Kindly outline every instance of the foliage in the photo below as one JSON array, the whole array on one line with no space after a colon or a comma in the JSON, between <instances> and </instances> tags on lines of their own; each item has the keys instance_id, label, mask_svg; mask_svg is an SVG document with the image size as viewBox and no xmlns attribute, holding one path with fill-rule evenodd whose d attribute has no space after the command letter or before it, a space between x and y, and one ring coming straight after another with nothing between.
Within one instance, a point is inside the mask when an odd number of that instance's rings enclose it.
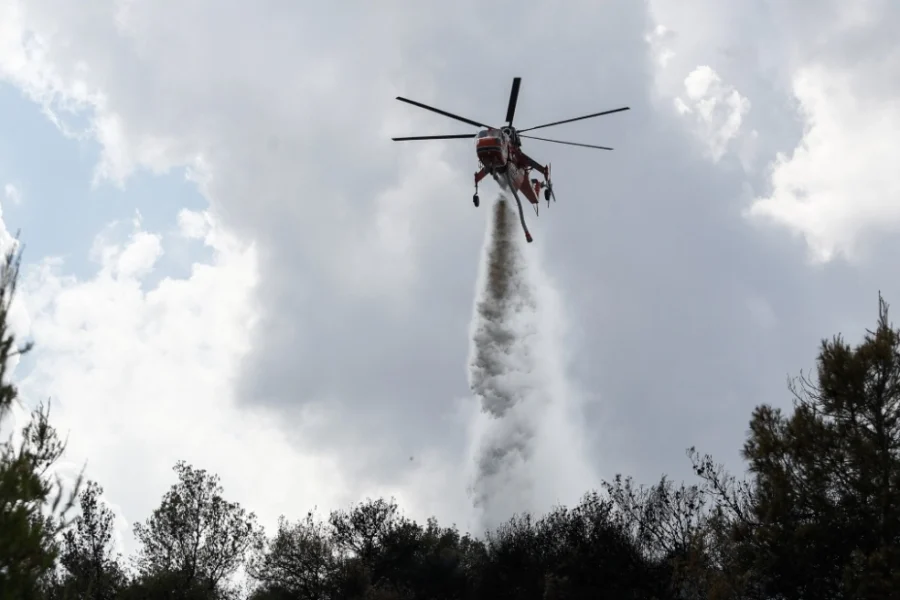
<instances>
[{"instance_id":1,"label":"foliage","mask_svg":"<svg viewBox=\"0 0 900 600\"><path fill-rule=\"evenodd\" d=\"M900 333L889 325L887 304L880 298L877 330L868 332L861 344L852 347L839 336L823 341L818 358L816 382L801 375L791 386L795 400L791 416L771 406L759 406L752 415L750 436L742 450L753 478L754 494L745 518L753 525L740 532L748 547L743 566L759 574L763 593L782 597L876 598L900 588L900 394Z\"/></svg>"},{"instance_id":2,"label":"foliage","mask_svg":"<svg viewBox=\"0 0 900 600\"><path fill-rule=\"evenodd\" d=\"M279 519L278 528L274 537L251 558L248 570L254 579L260 583L270 598L293 596L313 598L328 597L330 584L338 573L340 564L332 541L323 524L315 521L310 511L304 520L292 524L283 517Z\"/></svg>"},{"instance_id":3,"label":"foliage","mask_svg":"<svg viewBox=\"0 0 900 600\"><path fill-rule=\"evenodd\" d=\"M114 600L126 585L127 577L117 555L113 553L112 539L114 534L114 516L111 510L102 503L103 488L90 480L79 496L80 515L74 519L74 526L64 533L59 562L64 572L56 578L54 584L56 596L64 598L90 598L94 600Z\"/></svg>"},{"instance_id":4,"label":"foliage","mask_svg":"<svg viewBox=\"0 0 900 600\"><path fill-rule=\"evenodd\" d=\"M174 468L179 480L164 496L160 505L145 522L134 524L134 534L142 546L135 562L144 582L153 582L171 576L179 587L190 588L197 585L212 592L221 592L224 581L236 572L252 549L260 544L262 533L256 522L255 513L248 513L238 504L224 500L218 476L179 461Z\"/></svg>"}]
</instances>

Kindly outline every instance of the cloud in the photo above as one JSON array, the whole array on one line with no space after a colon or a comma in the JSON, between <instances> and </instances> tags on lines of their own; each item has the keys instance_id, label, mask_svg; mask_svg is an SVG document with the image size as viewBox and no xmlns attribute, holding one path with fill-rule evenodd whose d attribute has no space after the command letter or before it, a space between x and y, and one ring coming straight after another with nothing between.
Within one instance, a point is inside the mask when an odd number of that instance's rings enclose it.
<instances>
[{"instance_id":1,"label":"cloud","mask_svg":"<svg viewBox=\"0 0 900 600\"><path fill-rule=\"evenodd\" d=\"M667 45L676 37L674 33L663 24L657 23L650 33L646 34L644 39L650 45L652 54L656 60L658 68L665 69L675 56L674 51Z\"/></svg>"},{"instance_id":2,"label":"cloud","mask_svg":"<svg viewBox=\"0 0 900 600\"><path fill-rule=\"evenodd\" d=\"M239 402L236 394L240 365L252 348L252 334L259 315L253 292L258 284L257 248L238 241L208 213L183 210L178 214L178 234L200 240L214 252L211 263L193 263L189 277L182 279L166 277L151 287L146 281L166 248L163 236L145 230L137 217L126 240L117 240L115 222L98 235L91 251L99 270L86 281L65 274L63 259L48 257L28 268L21 287L21 310L27 321L18 328L38 341L33 369L20 375L22 396L31 404L48 397L53 399L53 423L69 439L67 455L58 470L71 482L85 463L88 476L105 486L105 499L117 515L120 548L132 551L131 523L148 515L172 480L171 466L179 459L220 474L229 496L245 504L271 528L280 514L295 514L297 506L335 508L368 495L392 495L405 501L404 508L420 519L437 509L466 525L464 486L451 484L459 467L428 451L419 453L404 475L393 483L367 478L352 448L323 449L307 442L326 431L337 431L348 415L325 403L307 403L289 426L270 413ZM455 489L459 499L447 507ZM265 499L256 492L265 488Z\"/></svg>"},{"instance_id":3,"label":"cloud","mask_svg":"<svg viewBox=\"0 0 900 600\"><path fill-rule=\"evenodd\" d=\"M743 119L750 109L750 102L733 87L724 84L719 76L709 66L699 66L688 75L684 82L686 100L679 97L675 98L675 106L680 114L693 117L698 138L704 143L709 156L715 162L721 160L731 142L739 135Z\"/></svg>"},{"instance_id":4,"label":"cloud","mask_svg":"<svg viewBox=\"0 0 900 600\"><path fill-rule=\"evenodd\" d=\"M802 235L809 245L812 258L818 262L829 261L837 255L859 258L860 244L870 233L889 233L900 228L900 171L896 167L900 158L900 150L894 140L900 138L900 85L894 95L863 98L856 92L858 80L850 73L816 65L804 69L795 76L794 91L806 124L806 131L800 144L789 156L779 155L772 168L772 192L756 199L747 213L751 216L770 220Z\"/></svg>"},{"instance_id":5,"label":"cloud","mask_svg":"<svg viewBox=\"0 0 900 600\"><path fill-rule=\"evenodd\" d=\"M145 292L141 284L165 249L160 235L141 230L138 221L129 239L119 244L100 237L95 247L99 265L96 275L84 281L64 275L62 261L47 259L34 266L23 281L23 298L31 320L30 334L38 341L36 366L21 381L22 394L33 401L51 396L54 402L54 422L62 433L69 433L69 465L87 460L89 477L99 480L131 520L144 518L173 479L169 469L179 458L222 475L229 495L247 502L271 524L280 512L290 512L294 502L313 501L307 494L307 482L316 481L316 498L339 499L346 489L339 470L328 467L331 459L301 445L301 431L284 431L274 419L236 404L233 381L248 350L256 313L252 293L258 277L255 248L239 243L214 224L207 228L205 240L215 253L212 264L194 264L190 276L182 280L166 278ZM182 222L209 221L209 215L182 212ZM260 485L269 490L266 501L252 497ZM278 457L277 461L259 461L259 456Z\"/></svg>"},{"instance_id":6,"label":"cloud","mask_svg":"<svg viewBox=\"0 0 900 600\"><path fill-rule=\"evenodd\" d=\"M718 6L708 0L674 3L667 0L654 0L650 5L656 26L646 39L656 53L664 52L668 59L657 67L656 82L660 95L672 98L680 112L691 117L699 136L707 141L711 157L716 161L743 128L751 131L735 150L758 191L745 215L782 226L804 238L813 261L821 264L840 256L858 260L864 251L861 242L873 235L895 231L899 221L890 200L900 186L893 166L897 153L889 141L900 127L896 117L900 88L890 74L900 69L900 52L892 31L900 12L895 4L876 0L850 4L833 1L814 3L798 0L778 4L772 11L760 11L751 1ZM696 66L684 81L684 92L679 92L674 78L692 63ZM758 31L766 31L763 44L754 39ZM770 97L768 102L752 100L757 93Z\"/></svg>"},{"instance_id":7,"label":"cloud","mask_svg":"<svg viewBox=\"0 0 900 600\"><path fill-rule=\"evenodd\" d=\"M4 187L4 194L7 201L14 204L20 204L22 201L22 196L20 190L14 185L10 183L6 183Z\"/></svg>"}]
</instances>

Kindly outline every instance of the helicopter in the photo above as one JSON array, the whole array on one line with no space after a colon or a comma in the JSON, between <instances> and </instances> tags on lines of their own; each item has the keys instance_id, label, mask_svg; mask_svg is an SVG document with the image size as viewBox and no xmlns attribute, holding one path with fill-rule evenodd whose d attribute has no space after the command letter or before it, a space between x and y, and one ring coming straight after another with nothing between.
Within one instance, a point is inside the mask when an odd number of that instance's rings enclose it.
<instances>
[{"instance_id":1,"label":"helicopter","mask_svg":"<svg viewBox=\"0 0 900 600\"><path fill-rule=\"evenodd\" d=\"M478 183L489 174L503 188L510 189L517 203L521 223L527 242L531 243L533 239L527 227L519 195L520 191L532 205L537 216L541 190L549 208L550 200L556 201L551 180L550 163L544 166L526 154L522 149L522 138L532 139L574 146L603 150L613 150L609 147L523 135L525 132L628 110L631 107L623 107L522 129L516 129L513 124L522 77L514 77L510 94L506 116L506 126L497 128L397 95L398 100L483 129L475 133L464 134L394 137L392 141L405 141L451 139L475 139L479 169L474 175L475 192L473 199L474 207L479 207ZM532 170L543 175L543 181L530 177Z\"/></svg>"}]
</instances>

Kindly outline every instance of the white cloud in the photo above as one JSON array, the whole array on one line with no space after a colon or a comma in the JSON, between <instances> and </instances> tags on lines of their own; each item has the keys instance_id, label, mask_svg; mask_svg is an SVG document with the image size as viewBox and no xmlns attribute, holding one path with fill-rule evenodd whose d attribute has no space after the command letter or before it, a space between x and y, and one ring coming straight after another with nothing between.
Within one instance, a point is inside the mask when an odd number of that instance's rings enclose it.
<instances>
[{"instance_id":1,"label":"white cloud","mask_svg":"<svg viewBox=\"0 0 900 600\"><path fill-rule=\"evenodd\" d=\"M14 185L10 183L6 183L4 187L4 193L6 200L14 204L19 204L22 202L22 198L21 191Z\"/></svg>"},{"instance_id":2,"label":"white cloud","mask_svg":"<svg viewBox=\"0 0 900 600\"><path fill-rule=\"evenodd\" d=\"M212 230L209 214L185 209L181 209L177 215L178 223L178 230L181 235L189 239L195 239L200 240L205 238Z\"/></svg>"},{"instance_id":3,"label":"white cloud","mask_svg":"<svg viewBox=\"0 0 900 600\"><path fill-rule=\"evenodd\" d=\"M899 13L895 3L877 1L848 3L828 0L819 3L783 2L761 12L755 2L715 3L710 0L651 0L651 13L657 29L646 38L656 53L665 52L670 58L656 66L657 90L662 97L673 98L678 110L693 119L699 133L708 143L711 158L721 157L728 146L734 148L751 177L765 178L770 189L758 196L746 214L781 226L803 237L815 262L827 262L837 256L860 259L868 246L861 243L873 234L895 232L900 224L900 210L896 202L900 181L896 165L900 156L893 141L900 131L900 92L895 75L900 67L900 52L894 31ZM702 64L683 82L684 92L677 92L675 77L691 64ZM804 129L796 133L796 119L786 116L795 107ZM748 97L754 99L754 115L750 115ZM738 133L752 126L751 134Z\"/></svg>"},{"instance_id":4,"label":"white cloud","mask_svg":"<svg viewBox=\"0 0 900 600\"><path fill-rule=\"evenodd\" d=\"M858 92L857 80L850 73L818 65L803 69L795 76L794 91L807 126L803 139L790 156L779 155L771 171L772 192L767 196L756 199L749 211L750 216L767 218L804 236L816 261L827 261L839 254L853 258L860 249L858 244L867 232L890 232L900 227L900 168L900 148L895 141L900 138L900 96L863 97Z\"/></svg>"},{"instance_id":5,"label":"white cloud","mask_svg":"<svg viewBox=\"0 0 900 600\"><path fill-rule=\"evenodd\" d=\"M186 279L165 278L151 288L144 281L164 251L164 238L142 229L139 217L133 221L133 231L124 243L114 239L115 223L96 237L93 253L99 270L85 281L65 274L62 259L46 258L25 271L16 316L17 330L36 339L33 369L19 374L21 395L30 405L48 397L53 399L52 423L69 438L67 454L57 470L71 481L86 462L87 476L100 482L118 519L118 536L125 552L133 550L131 523L146 518L173 480L171 467L179 458L221 475L227 494L258 514L269 528L281 513L291 516L315 506L329 510L369 495L395 495L415 518L423 519L438 511L466 525L466 499L458 466L429 450L415 457L414 464L393 483L379 482L359 472L360 460L352 446L338 453L311 446L310 440L339 428L345 419L340 407L309 401L290 422L240 401L237 382L251 346L257 317L258 256L254 245L242 244L207 212L181 211L178 216L181 234L201 240L215 253L210 263L195 263ZM12 240L0 221L3 239Z\"/></svg>"},{"instance_id":6,"label":"white cloud","mask_svg":"<svg viewBox=\"0 0 900 600\"><path fill-rule=\"evenodd\" d=\"M99 272L84 281L63 274L60 260L44 260L23 280L22 297L31 319L31 333L37 341L35 368L22 379L21 393L33 402L51 396L55 405L53 421L69 439L68 463L71 471L87 460L89 477L97 479L120 506L127 507L126 519L144 519L172 480L171 467L179 458L221 474L229 495L244 502L271 524L280 512L292 513L296 507L345 500L346 483L331 459L301 445L299 432L284 429L275 419L238 404L234 391L242 360L248 351L256 313L253 296L257 278L255 249L241 244L214 225L206 230L206 241L216 253L212 264L195 264L188 279L164 279L152 289L142 292L142 280L162 253L162 239L155 234L137 229L123 245L101 244ZM182 222L210 222L208 215L182 212ZM264 497L255 491L266 488Z\"/></svg>"},{"instance_id":7,"label":"white cloud","mask_svg":"<svg viewBox=\"0 0 900 600\"><path fill-rule=\"evenodd\" d=\"M650 33L646 34L644 39L651 47L652 54L656 61L657 67L661 69L665 69L675 56L675 52L671 48L669 44L676 37L674 33L664 25L659 22Z\"/></svg>"},{"instance_id":8,"label":"white cloud","mask_svg":"<svg viewBox=\"0 0 900 600\"><path fill-rule=\"evenodd\" d=\"M389 140L370 136L372 121L384 120L396 94L396 74L403 61L392 44L368 45L365 53L349 50L360 43L360 30L379 30L379 19L388 19L395 35L422 36L420 30L407 31L381 11L365 14L323 37L322 28L313 23L282 28L279 16L244 4L223 8L214 2L185 11L180 3L125 3L97 0L84 11L59 0L9 1L0 8L0 81L9 80L43 105L63 131L68 131L59 113L78 110L90 123L89 131L102 150L94 175L94 185L107 181L121 187L139 168L158 173L185 167L203 170L201 190L213 205L212 210L243 236L274 222L304 224L294 239L322 273L352 293L368 295L388 290L393 297L414 281L415 262L408 251L425 229L411 224L421 196L466 185L444 162L438 147L395 149L399 155L412 157L405 166L416 175L392 189L374 189L366 196L358 196L349 173L366 165L384 167L390 160L383 151ZM337 139L346 140L339 157L329 157L342 168L319 169L323 148L333 148ZM366 110L360 110L356 93L345 93L350 81L357 90L367 89ZM432 218L446 209L439 203L429 209ZM217 13L216 27L208 27L209 11ZM261 43L233 44L250 36ZM285 17L287 23L297 15L293 7ZM307 57L298 66L296 56ZM263 236L262 247L272 243Z\"/></svg>"},{"instance_id":9,"label":"white cloud","mask_svg":"<svg viewBox=\"0 0 900 600\"><path fill-rule=\"evenodd\" d=\"M685 98L676 97L674 101L676 109L679 113L692 119L695 133L704 145L709 157L715 162L721 160L731 143L739 136L743 119L750 109L750 101L744 97L732 86L723 83L718 74L708 66L698 66L684 79Z\"/></svg>"},{"instance_id":10,"label":"white cloud","mask_svg":"<svg viewBox=\"0 0 900 600\"><path fill-rule=\"evenodd\" d=\"M722 75L718 65L726 66L723 60L730 21L744 9L738 4L727 5L735 13L707 0L686 0L677 4L667 0L652 0L649 4L652 28L644 37L654 61L653 70L656 98L662 108L667 104L683 117L689 129L702 146L707 157L714 162L719 162L729 150L734 151L746 169L750 169L754 142L758 134L755 130L746 131L745 120L751 109L751 102L747 94L740 91L738 86Z\"/></svg>"}]
</instances>

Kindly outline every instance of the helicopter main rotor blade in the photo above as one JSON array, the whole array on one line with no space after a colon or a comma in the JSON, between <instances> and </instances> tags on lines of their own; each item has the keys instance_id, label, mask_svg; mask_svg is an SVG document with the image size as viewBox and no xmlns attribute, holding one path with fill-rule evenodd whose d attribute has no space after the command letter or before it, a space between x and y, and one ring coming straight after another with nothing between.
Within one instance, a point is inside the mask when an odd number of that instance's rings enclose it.
<instances>
[{"instance_id":1,"label":"helicopter main rotor blade","mask_svg":"<svg viewBox=\"0 0 900 600\"><path fill-rule=\"evenodd\" d=\"M595 117L614 113L624 111L630 110L629 106L620 108L609 110L580 117L554 122L519 130L519 133L536 129L548 127Z\"/></svg>"},{"instance_id":2,"label":"helicopter main rotor blade","mask_svg":"<svg viewBox=\"0 0 900 600\"><path fill-rule=\"evenodd\" d=\"M521 77L514 77L510 95L506 117L507 124L511 126L514 117L521 81Z\"/></svg>"},{"instance_id":3,"label":"helicopter main rotor blade","mask_svg":"<svg viewBox=\"0 0 900 600\"><path fill-rule=\"evenodd\" d=\"M562 144L569 145L591 148L605 150L613 150L613 148L609 147L600 146L580 143L556 140L533 136L525 135L521 135L520 137Z\"/></svg>"},{"instance_id":4,"label":"helicopter main rotor blade","mask_svg":"<svg viewBox=\"0 0 900 600\"><path fill-rule=\"evenodd\" d=\"M396 99L442 115L477 127L492 128L490 126L462 117L424 104L413 100L398 96Z\"/></svg>"},{"instance_id":5,"label":"helicopter main rotor blade","mask_svg":"<svg viewBox=\"0 0 900 600\"><path fill-rule=\"evenodd\" d=\"M473 133L474 134L459 134L443 135L421 136L395 137L391 139L394 141L401 141L424 140L447 139L454 139L473 138L477 135Z\"/></svg>"}]
</instances>

